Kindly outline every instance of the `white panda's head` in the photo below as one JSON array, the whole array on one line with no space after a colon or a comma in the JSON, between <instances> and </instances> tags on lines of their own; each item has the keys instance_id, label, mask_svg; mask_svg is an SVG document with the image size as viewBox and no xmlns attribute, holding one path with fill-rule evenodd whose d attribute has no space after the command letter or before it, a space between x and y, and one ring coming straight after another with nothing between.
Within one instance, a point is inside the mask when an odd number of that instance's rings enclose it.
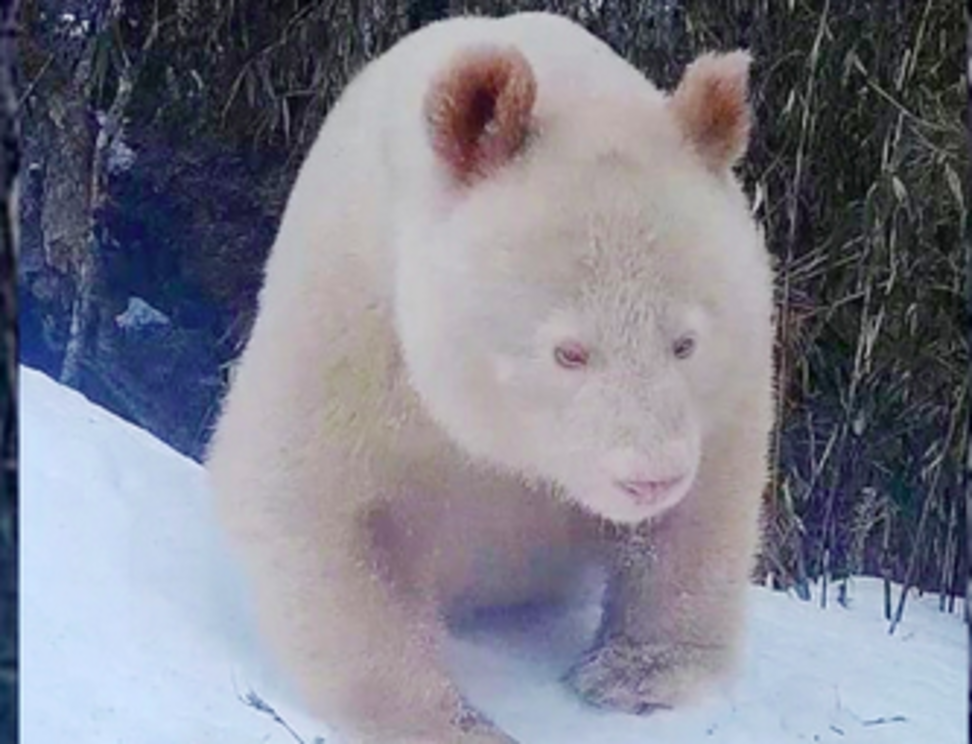
<instances>
[{"instance_id":1,"label":"white panda's head","mask_svg":"<svg viewBox=\"0 0 972 744\"><path fill-rule=\"evenodd\" d=\"M752 386L768 386L771 367L771 278L766 251L731 168L745 151L750 123L747 89L749 58L744 52L702 56L688 69L673 95L664 95L645 82L645 97L571 108L557 92L540 90L529 63L517 50L488 48L465 51L431 84L424 108L437 185L427 219L416 219L407 238L397 246L396 319L410 378L431 414L462 449L480 461L553 484L590 511L617 522L635 523L662 513L687 495L715 431L746 411L740 408Z\"/></svg>"}]
</instances>

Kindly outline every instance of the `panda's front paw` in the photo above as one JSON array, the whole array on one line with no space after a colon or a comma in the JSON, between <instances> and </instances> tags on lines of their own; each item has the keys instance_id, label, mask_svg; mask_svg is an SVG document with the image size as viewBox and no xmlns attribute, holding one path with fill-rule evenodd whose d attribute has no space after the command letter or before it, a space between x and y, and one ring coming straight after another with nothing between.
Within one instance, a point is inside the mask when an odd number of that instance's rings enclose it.
<instances>
[{"instance_id":1,"label":"panda's front paw","mask_svg":"<svg viewBox=\"0 0 972 744\"><path fill-rule=\"evenodd\" d=\"M515 740L504 733L488 718L478 710L465 702L454 721L454 725L462 732L461 740L463 744L519 744Z\"/></svg>"},{"instance_id":2,"label":"panda's front paw","mask_svg":"<svg viewBox=\"0 0 972 744\"><path fill-rule=\"evenodd\" d=\"M721 649L677 644L644 644L621 638L613 638L584 655L566 676L565 681L583 700L596 707L638 715L647 715L659 710L675 708L694 699L722 675L726 655Z\"/></svg>"}]
</instances>

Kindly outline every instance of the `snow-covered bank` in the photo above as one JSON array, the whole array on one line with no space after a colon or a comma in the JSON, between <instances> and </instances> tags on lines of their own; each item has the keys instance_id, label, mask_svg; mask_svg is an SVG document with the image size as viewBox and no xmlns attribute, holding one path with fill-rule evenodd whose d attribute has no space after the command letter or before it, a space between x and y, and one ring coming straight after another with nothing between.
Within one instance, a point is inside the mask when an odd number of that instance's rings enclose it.
<instances>
[{"instance_id":1,"label":"snow-covered bank","mask_svg":"<svg viewBox=\"0 0 972 744\"><path fill-rule=\"evenodd\" d=\"M277 721L239 700L253 686L307 744L319 735L340 744L327 730L287 705L258 658L233 567L222 553L208 507L200 468L148 435L32 370L21 373L21 727L25 744L196 743L294 742L296 737ZM594 607L569 616L509 619L476 629L453 644L451 661L471 698L525 744L684 744L715 741L724 744L784 744L799 742L955 744L966 741L966 629L960 615L939 614L936 596L910 600L903 625L890 637L883 616L880 584L871 578L853 582L849 609L833 603L826 609L754 586L750 641L745 674L738 687L698 708L641 719L587 710L558 683L559 674L583 643L595 617Z\"/></svg>"}]
</instances>

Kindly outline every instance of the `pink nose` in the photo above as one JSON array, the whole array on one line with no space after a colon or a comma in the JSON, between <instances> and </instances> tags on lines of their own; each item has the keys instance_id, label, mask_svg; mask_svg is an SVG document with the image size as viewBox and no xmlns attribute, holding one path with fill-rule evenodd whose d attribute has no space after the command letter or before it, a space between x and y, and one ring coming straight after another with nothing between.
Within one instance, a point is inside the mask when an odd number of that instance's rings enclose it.
<instances>
[{"instance_id":1,"label":"pink nose","mask_svg":"<svg viewBox=\"0 0 972 744\"><path fill-rule=\"evenodd\" d=\"M691 451L685 444L678 442L657 450L650 456L631 448L613 450L605 455L599 464L614 486L638 502L651 501L664 497L681 486L693 471Z\"/></svg>"}]
</instances>

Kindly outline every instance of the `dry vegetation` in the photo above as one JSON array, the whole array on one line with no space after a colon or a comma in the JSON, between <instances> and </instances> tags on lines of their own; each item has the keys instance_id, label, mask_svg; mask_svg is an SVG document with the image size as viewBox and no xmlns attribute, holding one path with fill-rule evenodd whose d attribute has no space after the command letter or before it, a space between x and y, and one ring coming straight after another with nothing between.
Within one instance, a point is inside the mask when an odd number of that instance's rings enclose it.
<instances>
[{"instance_id":1,"label":"dry vegetation","mask_svg":"<svg viewBox=\"0 0 972 744\"><path fill-rule=\"evenodd\" d=\"M763 61L763 78L757 93L762 126L746 174L758 198L772 249L779 260L781 424L774 448L777 469L770 497L769 541L763 566L787 583L863 571L890 576L928 588L961 591L964 551L961 453L967 450L968 350L964 329L963 270L967 190L967 141L962 117L966 92L961 8L958 3L855 3L851 9L823 2L812 8L768 2L755 12L748 39ZM700 16L699 28L732 28L728 18Z\"/></svg>"}]
</instances>

